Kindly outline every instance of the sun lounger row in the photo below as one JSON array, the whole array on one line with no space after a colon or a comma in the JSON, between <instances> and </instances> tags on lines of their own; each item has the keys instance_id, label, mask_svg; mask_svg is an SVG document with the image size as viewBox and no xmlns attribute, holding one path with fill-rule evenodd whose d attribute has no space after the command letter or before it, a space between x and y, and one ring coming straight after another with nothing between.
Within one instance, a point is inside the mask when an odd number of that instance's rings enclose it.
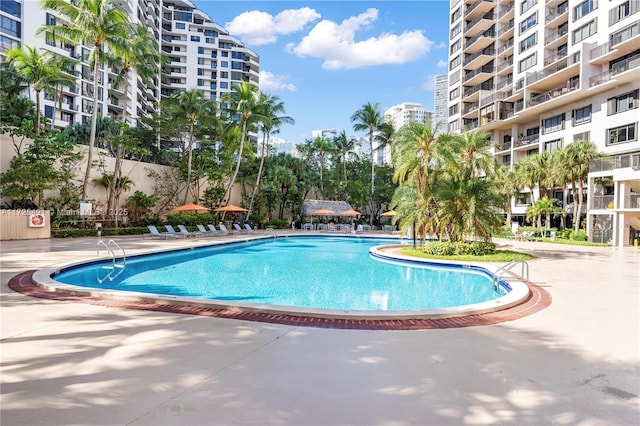
<instances>
[{"instance_id":1,"label":"sun lounger row","mask_svg":"<svg viewBox=\"0 0 640 426\"><path fill-rule=\"evenodd\" d=\"M213 236L220 235L227 235L234 232L245 233L249 233L254 231L249 224L245 224L243 229L239 224L234 223L234 230L228 230L224 224L220 223L217 230L213 224L208 224L206 229L202 224L195 225L199 231L188 231L184 225L177 225L178 231L175 230L172 225L164 225L166 232L159 231L155 225L146 225L150 233L146 234L154 238L164 238L164 239L180 237L186 238L187 237Z\"/></svg>"}]
</instances>

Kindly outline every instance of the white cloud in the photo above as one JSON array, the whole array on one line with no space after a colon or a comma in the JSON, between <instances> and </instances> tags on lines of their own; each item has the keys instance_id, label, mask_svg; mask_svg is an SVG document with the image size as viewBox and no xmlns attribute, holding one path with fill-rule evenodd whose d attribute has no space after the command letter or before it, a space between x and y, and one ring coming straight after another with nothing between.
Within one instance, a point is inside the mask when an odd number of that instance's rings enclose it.
<instances>
[{"instance_id":1,"label":"white cloud","mask_svg":"<svg viewBox=\"0 0 640 426\"><path fill-rule=\"evenodd\" d=\"M274 16L268 13L256 10L244 12L223 26L232 34L240 38L250 45L262 45L276 43L278 35L284 35L294 33L303 29L305 25L322 17L315 9L305 7L298 9L286 9Z\"/></svg>"},{"instance_id":2,"label":"white cloud","mask_svg":"<svg viewBox=\"0 0 640 426\"><path fill-rule=\"evenodd\" d=\"M437 67L439 68L443 68L447 67L447 62L443 60L441 60L437 63Z\"/></svg>"},{"instance_id":3,"label":"white cloud","mask_svg":"<svg viewBox=\"0 0 640 426\"><path fill-rule=\"evenodd\" d=\"M378 9L371 8L359 15L350 17L339 24L329 20L323 20L317 23L311 31L296 46L292 43L287 46L287 50L301 57L308 56L324 59L323 68L328 69L352 69L385 64L401 64L416 60L428 52L433 44L420 30L406 31L401 34L382 33L378 36L359 41L355 39L356 33L360 30L371 25L378 17Z\"/></svg>"},{"instance_id":4,"label":"white cloud","mask_svg":"<svg viewBox=\"0 0 640 426\"><path fill-rule=\"evenodd\" d=\"M260 87L261 92L269 92L270 90L277 91L279 90L296 91L297 89L295 85L286 81L288 78L288 76L277 76L270 72L266 71L260 71L259 75Z\"/></svg>"}]
</instances>

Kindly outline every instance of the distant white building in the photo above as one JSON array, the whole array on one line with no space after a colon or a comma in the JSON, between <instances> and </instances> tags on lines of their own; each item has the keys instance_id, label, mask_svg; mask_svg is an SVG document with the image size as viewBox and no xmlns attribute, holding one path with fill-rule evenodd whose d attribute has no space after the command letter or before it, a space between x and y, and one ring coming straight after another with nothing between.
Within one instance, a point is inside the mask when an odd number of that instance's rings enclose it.
<instances>
[{"instance_id":1,"label":"distant white building","mask_svg":"<svg viewBox=\"0 0 640 426\"><path fill-rule=\"evenodd\" d=\"M448 77L447 73L442 75L438 75L434 77L434 111L432 119L432 124L437 129L436 134L444 133L447 131L448 121L448 100L447 96L448 90Z\"/></svg>"},{"instance_id":2,"label":"distant white building","mask_svg":"<svg viewBox=\"0 0 640 426\"><path fill-rule=\"evenodd\" d=\"M421 104L417 103L405 102L404 103L397 105L391 107L384 112L384 121L393 125L394 130L398 130L408 123L413 121L426 123L431 116L432 113L423 108Z\"/></svg>"},{"instance_id":3,"label":"distant white building","mask_svg":"<svg viewBox=\"0 0 640 426\"><path fill-rule=\"evenodd\" d=\"M312 139L314 139L318 137L326 138L330 140L332 140L338 136L340 132L335 127L331 129L312 130Z\"/></svg>"},{"instance_id":4,"label":"distant white building","mask_svg":"<svg viewBox=\"0 0 640 426\"><path fill-rule=\"evenodd\" d=\"M270 139L270 144L272 148L272 153L274 154L283 153L288 154L295 157L299 157L299 153L296 149L297 144L291 141L281 138L272 136Z\"/></svg>"}]
</instances>

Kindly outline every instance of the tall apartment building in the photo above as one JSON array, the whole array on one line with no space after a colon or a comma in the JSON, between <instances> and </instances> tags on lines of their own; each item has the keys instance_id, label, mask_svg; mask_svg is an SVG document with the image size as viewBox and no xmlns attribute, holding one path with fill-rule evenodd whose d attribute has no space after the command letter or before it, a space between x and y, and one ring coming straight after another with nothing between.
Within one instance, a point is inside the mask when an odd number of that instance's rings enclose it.
<instances>
[{"instance_id":1,"label":"tall apartment building","mask_svg":"<svg viewBox=\"0 0 640 426\"><path fill-rule=\"evenodd\" d=\"M162 80L160 68L156 77L144 81L138 78L134 70L129 77L129 92L126 98L130 123L135 125L139 117L148 116L155 112L162 97L169 96L177 89L200 89L208 99L218 99L230 90L232 84L245 81L258 85L259 57L187 0L168 1L158 0L116 0L116 5L128 15L131 21L145 25L168 57L170 62L167 81ZM54 14L43 9L40 1L14 0L2 0L0 8L0 59L4 59L9 48L23 43L78 60L75 70L79 73L76 88L63 90L60 108L51 94L46 93L42 95L43 114L51 120L58 129L74 123L90 120L93 109L93 80L87 57L89 52L89 47L58 42L35 33L42 25L64 25L64 21ZM98 110L102 115L114 118L122 117L125 101L123 86L117 87L113 85L118 70L103 66L99 78L102 85L98 94L99 99Z\"/></svg>"},{"instance_id":2,"label":"tall apartment building","mask_svg":"<svg viewBox=\"0 0 640 426\"><path fill-rule=\"evenodd\" d=\"M449 76L446 74L441 75L436 75L434 78L434 101L433 124L436 128L436 134L446 133L448 124L448 80Z\"/></svg>"},{"instance_id":3,"label":"tall apartment building","mask_svg":"<svg viewBox=\"0 0 640 426\"><path fill-rule=\"evenodd\" d=\"M449 131L456 132L475 129L488 132L495 145L495 156L501 164L512 165L528 155L545 151L551 152L578 139L585 139L593 142L602 153L613 156L640 152L640 143L638 138L640 66L640 0L583 1L549 0L452 0L450 12L449 79ZM629 208L623 232L628 235L632 229L640 229L640 209ZM523 215L531 201L522 197L514 207L514 213ZM553 196L566 204L571 200L559 189ZM613 243L626 240L626 236L616 235ZM593 201L593 194L585 193L589 204ZM590 223L586 231L593 230Z\"/></svg>"}]
</instances>

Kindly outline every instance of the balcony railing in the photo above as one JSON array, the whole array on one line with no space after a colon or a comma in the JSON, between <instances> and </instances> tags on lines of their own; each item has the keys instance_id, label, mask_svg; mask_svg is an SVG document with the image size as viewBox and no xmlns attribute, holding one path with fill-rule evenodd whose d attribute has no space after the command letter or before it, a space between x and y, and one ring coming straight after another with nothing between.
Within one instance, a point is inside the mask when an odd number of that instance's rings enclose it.
<instances>
[{"instance_id":1,"label":"balcony railing","mask_svg":"<svg viewBox=\"0 0 640 426\"><path fill-rule=\"evenodd\" d=\"M546 66L550 64L566 57L568 53L566 49L562 49L562 50L555 53L546 57L545 56L544 65Z\"/></svg>"},{"instance_id":2,"label":"balcony railing","mask_svg":"<svg viewBox=\"0 0 640 426\"><path fill-rule=\"evenodd\" d=\"M527 85L530 85L540 80L558 72L572 65L576 64L580 62L580 51L574 53L568 57L566 62L560 63L546 68L542 70L532 74L528 75L526 81Z\"/></svg>"},{"instance_id":3,"label":"balcony railing","mask_svg":"<svg viewBox=\"0 0 640 426\"><path fill-rule=\"evenodd\" d=\"M591 208L596 209L607 209L613 207L614 199L614 195L595 195L591 197L593 204Z\"/></svg>"},{"instance_id":4,"label":"balcony railing","mask_svg":"<svg viewBox=\"0 0 640 426\"><path fill-rule=\"evenodd\" d=\"M486 48L478 51L472 54L465 54L464 63L467 64L480 56L484 55L493 56L496 54L496 50L492 48Z\"/></svg>"},{"instance_id":5,"label":"balcony railing","mask_svg":"<svg viewBox=\"0 0 640 426\"><path fill-rule=\"evenodd\" d=\"M500 37L514 28L514 22L515 21L511 20L504 26L499 29L498 33L498 37Z\"/></svg>"},{"instance_id":6,"label":"balcony railing","mask_svg":"<svg viewBox=\"0 0 640 426\"><path fill-rule=\"evenodd\" d=\"M514 46L514 42L512 38L508 43L502 46L498 49L497 54L499 55L506 51L510 49Z\"/></svg>"},{"instance_id":7,"label":"balcony railing","mask_svg":"<svg viewBox=\"0 0 640 426\"><path fill-rule=\"evenodd\" d=\"M466 114L474 110L477 110L479 106L478 102L475 102L471 103L466 103L464 107L463 108L463 114Z\"/></svg>"},{"instance_id":8,"label":"balcony railing","mask_svg":"<svg viewBox=\"0 0 640 426\"><path fill-rule=\"evenodd\" d=\"M504 88L513 84L513 80L512 77L511 77L499 82L496 87L496 90L500 90Z\"/></svg>"},{"instance_id":9,"label":"balcony railing","mask_svg":"<svg viewBox=\"0 0 640 426\"><path fill-rule=\"evenodd\" d=\"M594 48L590 52L590 59L594 60L593 59L604 55L608 53L615 48L615 46L628 40L639 35L640 33L640 21L637 22L615 33L611 34L610 41Z\"/></svg>"},{"instance_id":10,"label":"balcony railing","mask_svg":"<svg viewBox=\"0 0 640 426\"><path fill-rule=\"evenodd\" d=\"M565 94L578 88L579 86L579 80L575 80L566 84L552 89L535 95L534 97L532 93L531 99L527 103L527 107L532 107L548 101L554 98Z\"/></svg>"},{"instance_id":11,"label":"balcony railing","mask_svg":"<svg viewBox=\"0 0 640 426\"><path fill-rule=\"evenodd\" d=\"M514 2L512 2L507 5L502 7L504 8L499 12L498 17L499 19L511 12L514 8Z\"/></svg>"},{"instance_id":12,"label":"balcony railing","mask_svg":"<svg viewBox=\"0 0 640 426\"><path fill-rule=\"evenodd\" d=\"M536 135L524 136L518 140L516 140L514 145L516 148L519 147L526 146L534 144L537 144L539 141L539 136L537 133Z\"/></svg>"},{"instance_id":13,"label":"balcony railing","mask_svg":"<svg viewBox=\"0 0 640 426\"><path fill-rule=\"evenodd\" d=\"M611 170L630 167L635 170L640 170L640 152L638 153L624 154L592 160L589 164L589 172L610 171Z\"/></svg>"},{"instance_id":14,"label":"balcony railing","mask_svg":"<svg viewBox=\"0 0 640 426\"><path fill-rule=\"evenodd\" d=\"M596 75L590 78L590 88L607 82L617 75L624 72L640 67L640 53L630 57L625 60L615 64L615 65L612 69Z\"/></svg>"},{"instance_id":15,"label":"balcony railing","mask_svg":"<svg viewBox=\"0 0 640 426\"><path fill-rule=\"evenodd\" d=\"M494 3L497 1L495 0L478 0L473 4L466 10L464 15L467 16L477 7L482 3L485 2Z\"/></svg>"},{"instance_id":16,"label":"balcony railing","mask_svg":"<svg viewBox=\"0 0 640 426\"><path fill-rule=\"evenodd\" d=\"M563 28L556 31L550 34L546 37L545 38L545 45L547 45L551 43L568 34L568 29L567 27L563 27Z\"/></svg>"},{"instance_id":17,"label":"balcony railing","mask_svg":"<svg viewBox=\"0 0 640 426\"><path fill-rule=\"evenodd\" d=\"M491 12L487 13L487 14L480 16L464 25L464 31L466 31L471 28L478 23L483 20L492 20L492 21L496 19L496 14Z\"/></svg>"},{"instance_id":18,"label":"balcony railing","mask_svg":"<svg viewBox=\"0 0 640 426\"><path fill-rule=\"evenodd\" d=\"M566 3L562 6L554 10L547 14L545 18L545 22L547 23L564 14L568 11L568 3Z\"/></svg>"},{"instance_id":19,"label":"balcony railing","mask_svg":"<svg viewBox=\"0 0 640 426\"><path fill-rule=\"evenodd\" d=\"M486 65L477 69L470 71L465 72L463 79L463 83L469 80L475 76L484 73L492 74L494 73L496 68L492 66L486 66Z\"/></svg>"},{"instance_id":20,"label":"balcony railing","mask_svg":"<svg viewBox=\"0 0 640 426\"><path fill-rule=\"evenodd\" d=\"M497 37L495 31L488 31L477 35L470 39L466 40L465 39L464 46L465 48L473 44L473 43L481 38L493 38Z\"/></svg>"}]
</instances>

